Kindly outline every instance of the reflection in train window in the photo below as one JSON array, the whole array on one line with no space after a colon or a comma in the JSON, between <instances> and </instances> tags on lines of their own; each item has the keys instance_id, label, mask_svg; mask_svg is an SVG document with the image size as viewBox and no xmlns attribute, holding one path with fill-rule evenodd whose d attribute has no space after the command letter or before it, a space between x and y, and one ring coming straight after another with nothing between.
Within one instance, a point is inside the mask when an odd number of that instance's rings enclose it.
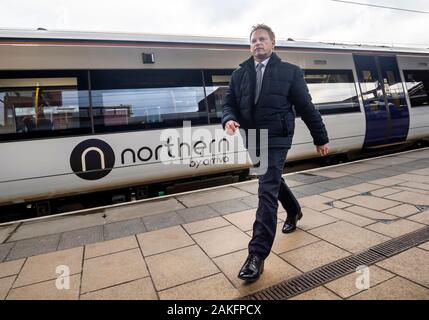
<instances>
[{"instance_id":1,"label":"reflection in train window","mask_svg":"<svg viewBox=\"0 0 429 320\"><path fill-rule=\"evenodd\" d=\"M23 74L16 73L3 73L0 78L0 139L5 140L64 135L76 133L91 132L88 108L88 90L78 90L78 77L35 77L43 74Z\"/></svg>"},{"instance_id":2,"label":"reflection in train window","mask_svg":"<svg viewBox=\"0 0 429 320\"><path fill-rule=\"evenodd\" d=\"M208 70L204 71L204 77L207 99L210 121L210 123L221 123L222 112L224 100L226 94L230 79L233 70L227 69L223 69L221 70Z\"/></svg>"},{"instance_id":3,"label":"reflection in train window","mask_svg":"<svg viewBox=\"0 0 429 320\"><path fill-rule=\"evenodd\" d=\"M303 72L314 104L321 114L329 114L355 112L360 112L360 110L356 88L351 70L315 70L307 69ZM297 115L299 115L299 111L297 110Z\"/></svg>"},{"instance_id":4,"label":"reflection in train window","mask_svg":"<svg viewBox=\"0 0 429 320\"><path fill-rule=\"evenodd\" d=\"M95 127L96 132L127 130L136 130L169 127L183 127L183 121L189 121L193 124L207 124L207 115L201 71L194 70L97 70L91 72L91 94Z\"/></svg>"},{"instance_id":5,"label":"reflection in train window","mask_svg":"<svg viewBox=\"0 0 429 320\"><path fill-rule=\"evenodd\" d=\"M429 70L404 70L404 76L412 108L413 107L422 107L429 106Z\"/></svg>"}]
</instances>

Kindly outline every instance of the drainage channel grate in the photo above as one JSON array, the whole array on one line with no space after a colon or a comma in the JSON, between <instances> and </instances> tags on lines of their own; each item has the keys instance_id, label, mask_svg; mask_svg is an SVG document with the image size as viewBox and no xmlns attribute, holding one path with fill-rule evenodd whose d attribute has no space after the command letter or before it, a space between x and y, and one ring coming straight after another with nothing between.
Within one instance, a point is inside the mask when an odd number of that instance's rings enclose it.
<instances>
[{"instance_id":1,"label":"drainage channel grate","mask_svg":"<svg viewBox=\"0 0 429 320\"><path fill-rule=\"evenodd\" d=\"M416 231L394 239L390 240L386 242L373 247L370 250L374 251L387 257L390 257L408 249L415 246L427 241L429 238L429 227L425 227Z\"/></svg>"},{"instance_id":2,"label":"drainage channel grate","mask_svg":"<svg viewBox=\"0 0 429 320\"><path fill-rule=\"evenodd\" d=\"M339 260L318 268L306 273L287 280L281 283L247 296L240 298L240 300L285 300L314 288L356 271L356 268L363 265L368 266L392 256L410 248L416 246L429 240L429 227L425 227L409 234L393 239L362 252Z\"/></svg>"}]
</instances>

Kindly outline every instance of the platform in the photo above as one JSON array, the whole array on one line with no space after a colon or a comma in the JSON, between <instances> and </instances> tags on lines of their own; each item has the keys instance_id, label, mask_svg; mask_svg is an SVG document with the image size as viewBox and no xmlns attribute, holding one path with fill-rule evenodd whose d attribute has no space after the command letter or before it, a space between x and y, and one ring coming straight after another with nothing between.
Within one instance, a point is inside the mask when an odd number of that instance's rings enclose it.
<instances>
[{"instance_id":1,"label":"platform","mask_svg":"<svg viewBox=\"0 0 429 320\"><path fill-rule=\"evenodd\" d=\"M247 297L279 283L305 275L318 268L355 255L413 232L427 230L429 223L429 148L285 175L286 180L302 206L304 215L295 232L285 235L280 230L286 215L280 204L278 218L278 228L272 251L265 264L265 271L258 281L249 285L235 277L247 255L247 245L250 239L257 203L257 181L251 181L121 205L110 206L97 211L91 210L23 222L0 225L0 299L235 299ZM353 272L291 297L291 299L429 299L429 239L419 242L396 254L384 256L369 266L370 289L357 288L356 281L360 274Z\"/></svg>"}]
</instances>

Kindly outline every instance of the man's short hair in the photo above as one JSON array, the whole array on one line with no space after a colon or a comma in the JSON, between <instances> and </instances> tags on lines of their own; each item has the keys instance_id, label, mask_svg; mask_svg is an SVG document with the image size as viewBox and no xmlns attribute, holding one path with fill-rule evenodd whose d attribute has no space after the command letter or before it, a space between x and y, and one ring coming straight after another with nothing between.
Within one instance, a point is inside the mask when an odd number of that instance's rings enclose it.
<instances>
[{"instance_id":1,"label":"man's short hair","mask_svg":"<svg viewBox=\"0 0 429 320\"><path fill-rule=\"evenodd\" d=\"M262 29L267 31L271 40L274 41L275 41L275 35L271 28L268 26L264 24L259 24L252 26L251 32L249 38L250 40L252 35L256 30L258 30Z\"/></svg>"}]
</instances>

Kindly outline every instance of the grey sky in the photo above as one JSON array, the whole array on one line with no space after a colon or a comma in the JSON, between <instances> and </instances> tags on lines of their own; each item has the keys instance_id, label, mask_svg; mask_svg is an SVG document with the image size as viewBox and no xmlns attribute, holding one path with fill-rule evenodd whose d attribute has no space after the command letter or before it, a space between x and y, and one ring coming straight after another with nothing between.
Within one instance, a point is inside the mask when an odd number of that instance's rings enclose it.
<instances>
[{"instance_id":1,"label":"grey sky","mask_svg":"<svg viewBox=\"0 0 429 320\"><path fill-rule=\"evenodd\" d=\"M268 0L264 1L248 0L157 0L153 1L131 0L25 0L0 0L0 8L3 13L0 23L0 28L31 28L43 27L53 30L117 31L123 32L205 35L241 37L247 37L251 26L257 23L265 23L271 26L276 33L277 38L284 39L290 38L323 41L347 41L359 43L410 44L429 46L429 15L351 5L325 0ZM418 10L429 11L429 0L354 0L360 2Z\"/></svg>"}]
</instances>

